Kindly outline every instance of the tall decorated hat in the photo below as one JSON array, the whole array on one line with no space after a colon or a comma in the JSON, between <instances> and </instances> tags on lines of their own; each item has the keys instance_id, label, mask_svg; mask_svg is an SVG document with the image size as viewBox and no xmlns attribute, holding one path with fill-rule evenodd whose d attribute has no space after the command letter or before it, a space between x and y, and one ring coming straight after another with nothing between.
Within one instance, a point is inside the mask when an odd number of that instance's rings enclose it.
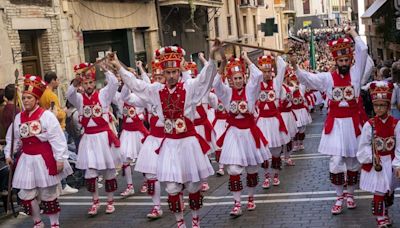
<instances>
[{"instance_id":1,"label":"tall decorated hat","mask_svg":"<svg viewBox=\"0 0 400 228\"><path fill-rule=\"evenodd\" d=\"M158 59L154 59L156 60L153 60L151 64L152 64L152 73L153 77L155 75L161 75L163 74L163 70L161 66L160 61Z\"/></svg>"},{"instance_id":2,"label":"tall decorated hat","mask_svg":"<svg viewBox=\"0 0 400 228\"><path fill-rule=\"evenodd\" d=\"M46 88L46 84L42 79L40 76L35 76L30 74L26 74L25 76L24 83L24 93L26 93L30 94L34 96L39 100Z\"/></svg>"},{"instance_id":3,"label":"tall decorated hat","mask_svg":"<svg viewBox=\"0 0 400 228\"><path fill-rule=\"evenodd\" d=\"M237 58L231 57L228 62L226 66L225 67L226 72L225 76L229 78L233 76L234 74L239 73L243 74L244 75L246 70L245 65L243 59L239 58Z\"/></svg>"},{"instance_id":4,"label":"tall decorated hat","mask_svg":"<svg viewBox=\"0 0 400 228\"><path fill-rule=\"evenodd\" d=\"M198 74L197 64L195 62L191 61L186 63L188 64L185 67L185 68L188 72L189 70L192 77L196 77Z\"/></svg>"},{"instance_id":5,"label":"tall decorated hat","mask_svg":"<svg viewBox=\"0 0 400 228\"><path fill-rule=\"evenodd\" d=\"M89 70L85 71L88 67L92 66L92 64L90 63L79 63L81 64L76 64L74 67L74 73L77 74L81 74L81 79L82 81L89 80L96 80L96 71L95 67L91 67Z\"/></svg>"},{"instance_id":6,"label":"tall decorated hat","mask_svg":"<svg viewBox=\"0 0 400 228\"><path fill-rule=\"evenodd\" d=\"M329 47L330 50L334 59L337 60L338 58L347 57L352 58L353 54L353 43L351 39L346 37L347 38L340 38L336 40L331 41L328 43Z\"/></svg>"},{"instance_id":7,"label":"tall decorated hat","mask_svg":"<svg viewBox=\"0 0 400 228\"><path fill-rule=\"evenodd\" d=\"M168 47L163 47L155 51L155 56L160 62L161 66L163 70L168 69L180 69L181 65L182 57L186 54L184 49L180 47L172 46L166 46Z\"/></svg>"},{"instance_id":8,"label":"tall decorated hat","mask_svg":"<svg viewBox=\"0 0 400 228\"><path fill-rule=\"evenodd\" d=\"M369 86L372 102L381 101L391 102L392 94L394 87L393 83L385 81L374 81L376 82L371 82L371 84Z\"/></svg>"},{"instance_id":9,"label":"tall decorated hat","mask_svg":"<svg viewBox=\"0 0 400 228\"><path fill-rule=\"evenodd\" d=\"M260 69L263 69L270 70L273 76L275 76L276 72L276 62L274 56L270 55L266 55L264 56L260 56L258 59L258 65Z\"/></svg>"}]
</instances>

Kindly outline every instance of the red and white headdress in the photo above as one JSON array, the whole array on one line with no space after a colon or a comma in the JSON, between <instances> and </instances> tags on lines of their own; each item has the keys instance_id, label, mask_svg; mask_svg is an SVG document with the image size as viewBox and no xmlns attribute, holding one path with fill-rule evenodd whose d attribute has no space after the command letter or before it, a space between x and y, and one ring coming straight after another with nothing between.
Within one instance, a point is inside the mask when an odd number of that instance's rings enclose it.
<instances>
[{"instance_id":1,"label":"red and white headdress","mask_svg":"<svg viewBox=\"0 0 400 228\"><path fill-rule=\"evenodd\" d=\"M198 74L197 64L195 62L191 61L186 63L188 64L185 67L186 70L189 71L191 72L189 73L193 76L191 77L196 77Z\"/></svg>"},{"instance_id":2,"label":"red and white headdress","mask_svg":"<svg viewBox=\"0 0 400 228\"><path fill-rule=\"evenodd\" d=\"M181 63L182 57L186 54L184 49L174 46L168 46L159 49L155 51L155 56L160 62L161 66L163 70L168 69L178 69L181 67Z\"/></svg>"},{"instance_id":3,"label":"red and white headdress","mask_svg":"<svg viewBox=\"0 0 400 228\"><path fill-rule=\"evenodd\" d=\"M26 93L30 94L34 96L39 100L46 88L46 84L42 79L40 76L35 76L30 74L26 74L25 76L24 83L24 93Z\"/></svg>"},{"instance_id":4,"label":"red and white headdress","mask_svg":"<svg viewBox=\"0 0 400 228\"><path fill-rule=\"evenodd\" d=\"M82 81L89 80L96 80L96 69L97 68L93 67L87 71L83 74L81 74L81 79ZM81 64L76 64L74 67L74 72L77 73L83 73L83 69L84 70L88 67L92 66L92 64L90 63L79 63Z\"/></svg>"},{"instance_id":5,"label":"red and white headdress","mask_svg":"<svg viewBox=\"0 0 400 228\"><path fill-rule=\"evenodd\" d=\"M394 87L393 83L384 81L376 81L370 83L369 88L371 96L372 102L379 101L385 101L390 103L391 102L392 94Z\"/></svg>"},{"instance_id":6,"label":"red and white headdress","mask_svg":"<svg viewBox=\"0 0 400 228\"><path fill-rule=\"evenodd\" d=\"M274 77L276 73L276 71L275 73L276 67L276 62L274 56L270 55L265 55L267 56L260 56L258 59L258 65L260 69L269 69L271 72Z\"/></svg>"},{"instance_id":7,"label":"red and white headdress","mask_svg":"<svg viewBox=\"0 0 400 228\"><path fill-rule=\"evenodd\" d=\"M237 58L231 57L227 64L225 68L226 72L225 76L229 78L231 77L236 73L240 73L244 75L246 70L245 65L243 59L239 58Z\"/></svg>"},{"instance_id":8,"label":"red and white headdress","mask_svg":"<svg viewBox=\"0 0 400 228\"><path fill-rule=\"evenodd\" d=\"M156 60L153 60L151 64L152 64L152 74L153 76L157 75L161 75L163 74L163 70L161 66L160 61L158 59L154 59Z\"/></svg>"},{"instance_id":9,"label":"red and white headdress","mask_svg":"<svg viewBox=\"0 0 400 228\"><path fill-rule=\"evenodd\" d=\"M339 38L338 40L330 41L328 45L329 45L330 50L334 59L336 60L339 58L343 57L347 57L352 58L353 56L353 43L351 39L349 38Z\"/></svg>"}]
</instances>

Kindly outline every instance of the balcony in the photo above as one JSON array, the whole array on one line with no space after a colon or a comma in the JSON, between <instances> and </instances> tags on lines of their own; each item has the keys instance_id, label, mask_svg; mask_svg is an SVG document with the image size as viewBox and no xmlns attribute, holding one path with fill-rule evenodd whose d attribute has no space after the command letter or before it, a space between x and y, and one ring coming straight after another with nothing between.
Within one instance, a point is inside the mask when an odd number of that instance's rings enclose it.
<instances>
[{"instance_id":1,"label":"balcony","mask_svg":"<svg viewBox=\"0 0 400 228\"><path fill-rule=\"evenodd\" d=\"M223 5L223 1L221 0L194 0L193 2L196 6L215 7L222 7ZM164 6L181 5L189 5L188 0L160 0L160 6Z\"/></svg>"},{"instance_id":2,"label":"balcony","mask_svg":"<svg viewBox=\"0 0 400 228\"><path fill-rule=\"evenodd\" d=\"M256 1L254 0L240 0L240 4L239 7L242 8L254 8L258 5L256 5Z\"/></svg>"},{"instance_id":3,"label":"balcony","mask_svg":"<svg viewBox=\"0 0 400 228\"><path fill-rule=\"evenodd\" d=\"M285 0L285 6L283 10L283 13L286 14L294 14L296 13L295 9L294 0Z\"/></svg>"}]
</instances>

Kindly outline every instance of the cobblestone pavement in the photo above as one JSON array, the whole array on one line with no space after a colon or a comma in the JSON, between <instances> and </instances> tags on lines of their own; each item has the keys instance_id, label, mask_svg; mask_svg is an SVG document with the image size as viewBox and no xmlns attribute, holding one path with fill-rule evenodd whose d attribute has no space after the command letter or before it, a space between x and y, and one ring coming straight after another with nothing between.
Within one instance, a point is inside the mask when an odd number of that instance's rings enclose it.
<instances>
[{"instance_id":1,"label":"cobblestone pavement","mask_svg":"<svg viewBox=\"0 0 400 228\"><path fill-rule=\"evenodd\" d=\"M356 196L358 207L352 211L345 209L341 215L335 216L331 215L330 209L335 199L335 195L328 178L328 165L329 158L317 152L321 132L325 115L317 113L313 115L313 123L308 128L305 143L305 150L293 154L293 159L297 165L293 167L284 167L281 173L281 185L267 190L262 189L260 183L257 188L255 197L257 209L251 212L245 211L241 217L234 219L228 216L234 202L228 190L228 176L218 177L214 176L209 178L210 190L205 194L204 205L200 213L202 227L305 227L375 227L375 221L371 214L371 203L372 195L358 190ZM166 194L163 190L162 205L164 212L163 218L153 221L147 220L146 215L152 207L151 200L147 195L139 192L143 178L141 174L134 172L134 182L137 192L134 196L124 199L117 197L116 203L116 213L109 215L104 214L105 206L100 207L100 213L94 218L89 218L86 213L91 204L90 196L84 188L80 189L79 193L61 197L62 212L60 221L63 227L126 227L144 227L148 228L175 227L175 221L166 204ZM8 219L0 223L0 227L31 227L32 223L29 217L20 216L16 219ZM400 227L400 213L399 194L397 190L395 204L391 209L391 214L394 221L394 227ZM185 210L185 222L190 225L191 219L190 210ZM125 185L120 176L119 181L120 188L116 195L120 193ZM245 188L243 198L244 210L247 198ZM262 181L263 171L260 167L260 181ZM100 195L105 196L103 187ZM101 200L104 204L106 199L102 196ZM43 219L48 226L47 217Z\"/></svg>"}]
</instances>

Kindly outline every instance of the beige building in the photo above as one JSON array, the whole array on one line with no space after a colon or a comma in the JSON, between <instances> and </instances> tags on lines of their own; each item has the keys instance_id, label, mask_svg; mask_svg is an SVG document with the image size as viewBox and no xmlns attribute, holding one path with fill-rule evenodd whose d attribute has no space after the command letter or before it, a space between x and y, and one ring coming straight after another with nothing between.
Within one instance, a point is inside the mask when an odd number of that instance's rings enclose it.
<instances>
[{"instance_id":1,"label":"beige building","mask_svg":"<svg viewBox=\"0 0 400 228\"><path fill-rule=\"evenodd\" d=\"M217 9L209 10L209 35L211 39L218 38L223 41L225 40L252 45L277 49L284 49L284 33L280 32L287 29L281 26L283 18L278 8L274 7L274 0L243 0L239 1L223 0L223 7ZM266 23L266 19L272 19L277 26L278 32L273 34L272 36L266 36L262 30L262 24ZM226 53L239 55L241 48L237 46L227 45L226 48ZM257 49L245 48L253 59L263 53Z\"/></svg>"},{"instance_id":2,"label":"beige building","mask_svg":"<svg viewBox=\"0 0 400 228\"><path fill-rule=\"evenodd\" d=\"M59 95L63 95L70 80L74 77L72 68L76 64L82 62L93 62L98 58L104 56L108 50L117 51L120 59L127 65L134 65L135 60L140 59L146 62L151 61L153 50L159 47L159 38L156 8L154 2L146 0L138 1L95 1L91 0L79 1L57 0L0 0L0 11L2 22L0 26L0 37L2 41L0 45L0 87L14 81L13 73L16 67L22 74L29 73L43 76L48 70L56 71L63 85L60 88ZM12 52L14 52L15 60L14 65Z\"/></svg>"},{"instance_id":3,"label":"beige building","mask_svg":"<svg viewBox=\"0 0 400 228\"><path fill-rule=\"evenodd\" d=\"M360 5L359 10L359 14L361 17L361 22L365 25L365 29L366 41L368 45L370 54L374 59L378 59L383 60L392 59L396 60L400 59L400 39L398 31L400 30L400 28L396 28L395 21L392 19L396 17L396 10L394 5L394 1L384 0L366 0L362 3L357 3Z\"/></svg>"}]
</instances>

